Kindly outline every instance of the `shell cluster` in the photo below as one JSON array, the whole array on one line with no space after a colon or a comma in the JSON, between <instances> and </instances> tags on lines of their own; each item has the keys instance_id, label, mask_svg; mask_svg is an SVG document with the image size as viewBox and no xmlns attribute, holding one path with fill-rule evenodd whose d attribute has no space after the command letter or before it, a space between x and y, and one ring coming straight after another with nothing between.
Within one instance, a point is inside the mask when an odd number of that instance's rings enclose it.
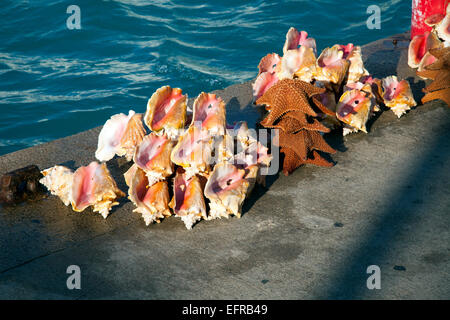
<instances>
[{"instance_id":1,"label":"shell cluster","mask_svg":"<svg viewBox=\"0 0 450 320\"><path fill-rule=\"evenodd\" d=\"M288 31L283 49L283 57L274 52L262 58L258 66L259 72L257 77L253 84L253 91L254 101L260 104L264 104L264 99L260 100L269 89L284 79L297 79L325 90L313 98L325 107L317 114L320 121L330 129L342 126L344 135L358 131L367 132L366 123L375 112L379 111L381 103L389 108L399 117L416 105L409 83L405 80L398 80L396 76L391 76L381 79L373 78L365 68L360 47L352 44L342 45L336 44L331 47L325 48L316 58L316 41L312 38L308 38L308 33L291 27Z\"/></svg>"},{"instance_id":2,"label":"shell cluster","mask_svg":"<svg viewBox=\"0 0 450 320\"><path fill-rule=\"evenodd\" d=\"M128 115L122 114L113 115L104 125L98 137L98 146L94 156L103 163L93 162L85 167L78 168L75 172L63 166L55 166L41 172L45 176L39 181L46 186L52 194L58 196L66 206L70 204L75 211L82 211L90 205L106 219L113 205L118 205L117 199L126 195L117 186L105 163L116 156L122 156L133 163L123 176L128 187L128 197L135 206L134 212L140 213L147 225L172 215L181 218L188 230L201 219L208 220L225 217L232 215L240 217L243 203L256 183L264 183L264 177L259 169L269 166L272 159L267 148L258 141L254 132L243 121L231 126L226 123L226 103L215 94L202 92L193 103L192 113L187 109L187 95L183 94L181 89L165 86L158 89L148 101L145 114L138 114L131 110ZM148 134L146 127L151 130Z\"/></svg>"}]
</instances>

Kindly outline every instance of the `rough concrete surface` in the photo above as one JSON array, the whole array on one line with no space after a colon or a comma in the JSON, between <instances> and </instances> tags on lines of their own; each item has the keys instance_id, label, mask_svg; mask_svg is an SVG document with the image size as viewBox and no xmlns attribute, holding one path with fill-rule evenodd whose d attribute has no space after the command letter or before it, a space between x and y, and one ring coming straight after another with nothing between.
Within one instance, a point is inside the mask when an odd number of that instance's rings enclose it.
<instances>
[{"instance_id":1,"label":"rough concrete surface","mask_svg":"<svg viewBox=\"0 0 450 320\"><path fill-rule=\"evenodd\" d=\"M244 205L244 214L241 219L234 218L200 222L190 231L186 230L181 220L171 217L158 224L146 227L139 213L132 213L133 205L125 197L106 220L89 209L82 213L76 213L54 196L12 208L0 207L0 299L335 299L450 299L450 161L450 109L438 101L419 106L398 120L391 111L385 111L370 122L368 134L360 133L342 137L339 131L325 137L339 152L332 157L337 164L331 168L307 166L298 169L288 177L281 175L268 177L267 188L258 187ZM41 169L60 164L75 168L93 161L100 127L89 131L0 157L0 174L31 164L37 164ZM406 64L407 35L403 34L375 42L363 47L366 68L378 78L394 74L411 82L416 100L420 101L425 82L415 77ZM228 121L243 119L256 123L263 111L251 105L251 85L247 83L233 86L218 92L227 102ZM366 286L368 265L378 265L381 270L381 290L369 290ZM81 269L81 290L67 290L68 265L78 265ZM130 165L116 158L107 163L122 190L126 191L122 174Z\"/></svg>"}]
</instances>

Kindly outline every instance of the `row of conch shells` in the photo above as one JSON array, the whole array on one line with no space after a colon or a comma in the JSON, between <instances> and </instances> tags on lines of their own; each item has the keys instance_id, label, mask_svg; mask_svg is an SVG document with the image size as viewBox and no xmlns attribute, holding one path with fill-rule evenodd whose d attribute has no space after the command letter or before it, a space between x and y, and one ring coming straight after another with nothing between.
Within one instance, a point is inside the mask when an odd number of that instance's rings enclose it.
<instances>
[{"instance_id":1,"label":"row of conch shells","mask_svg":"<svg viewBox=\"0 0 450 320\"><path fill-rule=\"evenodd\" d=\"M326 91L314 97L323 107L323 114L319 115L323 124L331 129L342 126L344 135L358 131L367 132L366 124L372 115L381 110L380 105L383 104L390 109L399 117L416 105L409 83L405 80L398 80L394 75L381 79L373 78L365 68L362 56L361 47L352 44L342 45L337 44L324 49L316 60L316 44L314 38L309 38L307 33L291 27L286 36L282 57L275 53L269 54L262 58L258 66L259 72L253 86L254 102L260 97L271 87L281 79L290 78L296 78L313 84L318 87L327 89Z\"/></svg>"},{"instance_id":2,"label":"row of conch shells","mask_svg":"<svg viewBox=\"0 0 450 320\"><path fill-rule=\"evenodd\" d=\"M133 211L141 214L147 226L173 214L182 219L188 229L201 219L210 220L234 215L240 218L243 201L248 196L256 182L264 184L264 177L259 169L269 166L272 158L267 149L254 137L245 122L240 122L231 127L227 125L225 102L215 94L202 92L193 103L192 118L188 126L187 95L183 95L181 89L164 86L155 91L148 101L145 115L130 110L128 116L122 113L114 115L105 123L98 136L98 146L94 156L103 163L93 162L87 166L78 168L75 172L63 166L56 166L43 171L44 178L39 181L46 186L52 194L58 196L66 206L70 204L75 211L82 211L90 206L106 218L113 206L118 204L117 199L126 195L117 186L104 162L111 160L115 156L122 156L133 163L123 176L128 187L128 198L136 206ZM238 144L238 151L235 155L234 143ZM170 184L174 189L170 200ZM143 124L150 130L149 135Z\"/></svg>"},{"instance_id":3,"label":"row of conch shells","mask_svg":"<svg viewBox=\"0 0 450 320\"><path fill-rule=\"evenodd\" d=\"M92 206L94 212L99 212L105 219L108 215L112 207L119 204L116 200L125 195L117 186L115 181L107 168L105 163L92 162L87 166L79 167L75 172L64 166L55 166L42 171L43 177L40 181L52 194L58 196L66 206L71 205L73 210L79 212L84 211L87 207Z\"/></svg>"},{"instance_id":4,"label":"row of conch shells","mask_svg":"<svg viewBox=\"0 0 450 320\"><path fill-rule=\"evenodd\" d=\"M429 52L430 49L442 48L450 46L450 1L447 6L445 14L435 14L430 16L425 19L425 23L432 28L431 32L429 31L422 34L419 34L413 37L410 42L408 52L408 65L412 68L418 68L419 72L424 70L425 67L433 63L438 59Z\"/></svg>"},{"instance_id":5,"label":"row of conch shells","mask_svg":"<svg viewBox=\"0 0 450 320\"><path fill-rule=\"evenodd\" d=\"M181 89L165 86L156 90L147 103L147 109L144 115L130 111L129 115L120 114L112 116L105 124L100 133L96 157L101 161L108 161L116 155L125 157L133 163L124 176L128 189L128 197L135 206L134 212L140 212L147 226L173 214L183 221L188 229L201 219L210 220L234 215L240 218L242 205L256 183L264 183L264 177L259 169L269 166L272 158L265 147L254 137L245 122L240 122L231 127L227 125L225 102L215 94L202 92L193 103L191 119L188 124L187 96L183 94ZM270 61L260 67L270 73ZM148 135L142 122L151 130ZM235 153L235 142L239 152ZM125 144L127 152L122 152ZM170 200L171 184L173 191ZM271 58L276 60L276 55Z\"/></svg>"}]
</instances>

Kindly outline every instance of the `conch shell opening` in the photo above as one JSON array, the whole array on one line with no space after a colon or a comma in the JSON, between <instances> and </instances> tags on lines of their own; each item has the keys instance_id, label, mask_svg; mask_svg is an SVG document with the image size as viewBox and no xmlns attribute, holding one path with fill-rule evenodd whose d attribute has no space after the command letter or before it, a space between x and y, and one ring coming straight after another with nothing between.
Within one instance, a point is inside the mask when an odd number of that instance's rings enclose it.
<instances>
[{"instance_id":1,"label":"conch shell opening","mask_svg":"<svg viewBox=\"0 0 450 320\"><path fill-rule=\"evenodd\" d=\"M329 82L336 84L341 84L346 75L349 66L349 62L344 57L344 52L340 45L334 45L333 47L324 49L321 54L317 60L316 65L316 72L314 76L315 79L320 81Z\"/></svg>"},{"instance_id":2,"label":"conch shell opening","mask_svg":"<svg viewBox=\"0 0 450 320\"><path fill-rule=\"evenodd\" d=\"M159 223L161 219L172 214L171 213L168 205L169 201L169 193L167 181L160 181L150 185L147 177L144 171L135 164L125 173L125 179L129 188L128 197L136 206L133 212L141 213L146 225L155 222Z\"/></svg>"},{"instance_id":3,"label":"conch shell opening","mask_svg":"<svg viewBox=\"0 0 450 320\"><path fill-rule=\"evenodd\" d=\"M144 117L145 124L154 132L161 133L164 129L164 131L170 139L176 139L180 133L180 130L184 128L186 119L187 101L187 96L182 94L182 90L178 88L172 88L169 86L164 86L160 88L152 95L147 104L147 110Z\"/></svg>"},{"instance_id":4,"label":"conch shell opening","mask_svg":"<svg viewBox=\"0 0 450 320\"><path fill-rule=\"evenodd\" d=\"M118 188L105 163L100 164L96 162L92 162L87 166L78 168L73 174L72 193L71 202L73 210L79 212L84 211L87 207L93 205L93 212L98 212L106 219L112 207L119 204L116 199L126 195Z\"/></svg>"},{"instance_id":5,"label":"conch shell opening","mask_svg":"<svg viewBox=\"0 0 450 320\"><path fill-rule=\"evenodd\" d=\"M228 163L218 163L215 167L205 186L205 195L210 201L209 207L210 205L209 219L214 219L224 217L228 218L230 214L240 217L242 204L247 194L247 190L249 186L249 182L244 177L246 173L244 169L238 169L235 165Z\"/></svg>"},{"instance_id":6,"label":"conch shell opening","mask_svg":"<svg viewBox=\"0 0 450 320\"><path fill-rule=\"evenodd\" d=\"M343 132L344 136L349 133L359 131L367 133L366 124L367 120L368 120L373 107L373 99L370 94L366 91L355 89L345 91L339 100L336 111L336 117L346 125Z\"/></svg>"},{"instance_id":7,"label":"conch shell opening","mask_svg":"<svg viewBox=\"0 0 450 320\"><path fill-rule=\"evenodd\" d=\"M213 144L213 140L207 131L202 130L196 126L190 126L179 139L178 142L172 150L171 157L172 162L184 168L188 177L197 174L207 175L208 174L211 161L211 157Z\"/></svg>"},{"instance_id":8,"label":"conch shell opening","mask_svg":"<svg viewBox=\"0 0 450 320\"><path fill-rule=\"evenodd\" d=\"M193 109L193 118L190 126L200 124L202 129L206 130L212 135L222 135L225 133L226 123L226 110L224 101L219 97L214 94L202 92L197 98L194 102Z\"/></svg>"},{"instance_id":9,"label":"conch shell opening","mask_svg":"<svg viewBox=\"0 0 450 320\"><path fill-rule=\"evenodd\" d=\"M187 229L191 229L194 224L203 218L207 220L206 207L203 194L203 189L199 177L194 175L188 178L181 168L179 168L174 179L173 188L174 195L169 205L173 210L176 216L181 218Z\"/></svg>"},{"instance_id":10,"label":"conch shell opening","mask_svg":"<svg viewBox=\"0 0 450 320\"><path fill-rule=\"evenodd\" d=\"M149 180L149 184L152 185L158 181L160 181L169 176L173 173L173 164L170 159L174 144L165 134L159 136L153 132L146 136L145 136L141 143L137 146L134 156L134 163L138 166L146 173Z\"/></svg>"},{"instance_id":11,"label":"conch shell opening","mask_svg":"<svg viewBox=\"0 0 450 320\"><path fill-rule=\"evenodd\" d=\"M62 200L65 205L71 204L74 211L80 212L84 211L87 207L93 206L93 212L98 212L105 218L108 216L112 206L119 204L116 199L126 195L118 188L105 163L92 162L87 166L79 168L74 172L63 166L56 166L42 171L44 177L39 181L50 190L51 194L56 195Z\"/></svg>"},{"instance_id":12,"label":"conch shell opening","mask_svg":"<svg viewBox=\"0 0 450 320\"><path fill-rule=\"evenodd\" d=\"M397 116L399 118L408 110L412 107L417 105L415 101L408 81L404 80L398 81L397 76L390 76L382 79L383 93L383 97L385 105L391 109Z\"/></svg>"}]
</instances>

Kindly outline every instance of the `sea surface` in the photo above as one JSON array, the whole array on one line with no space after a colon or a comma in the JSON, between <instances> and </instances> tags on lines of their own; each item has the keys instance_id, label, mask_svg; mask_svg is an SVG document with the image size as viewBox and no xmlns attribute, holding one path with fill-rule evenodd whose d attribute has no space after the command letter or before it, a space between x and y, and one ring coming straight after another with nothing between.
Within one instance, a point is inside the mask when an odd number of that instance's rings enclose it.
<instances>
[{"instance_id":1,"label":"sea surface","mask_svg":"<svg viewBox=\"0 0 450 320\"><path fill-rule=\"evenodd\" d=\"M291 26L304 30L316 39L319 51L336 43L345 44L350 42L360 45L410 29L411 1L405 0L374 1L370 0L249 1L223 0L213 1L119 0L111 1L89 0L52 1L34 0L0 0L0 155L69 135L101 125L113 114L133 109L137 112L144 112L147 100L156 89L164 85L182 88L192 100L202 91L210 91L254 79L260 58L271 52L281 53L286 33ZM368 7L375 4L381 8L381 28L370 30L366 24ZM81 29L69 29L65 21L72 15L67 13L69 5L77 5L80 9Z\"/></svg>"}]
</instances>

